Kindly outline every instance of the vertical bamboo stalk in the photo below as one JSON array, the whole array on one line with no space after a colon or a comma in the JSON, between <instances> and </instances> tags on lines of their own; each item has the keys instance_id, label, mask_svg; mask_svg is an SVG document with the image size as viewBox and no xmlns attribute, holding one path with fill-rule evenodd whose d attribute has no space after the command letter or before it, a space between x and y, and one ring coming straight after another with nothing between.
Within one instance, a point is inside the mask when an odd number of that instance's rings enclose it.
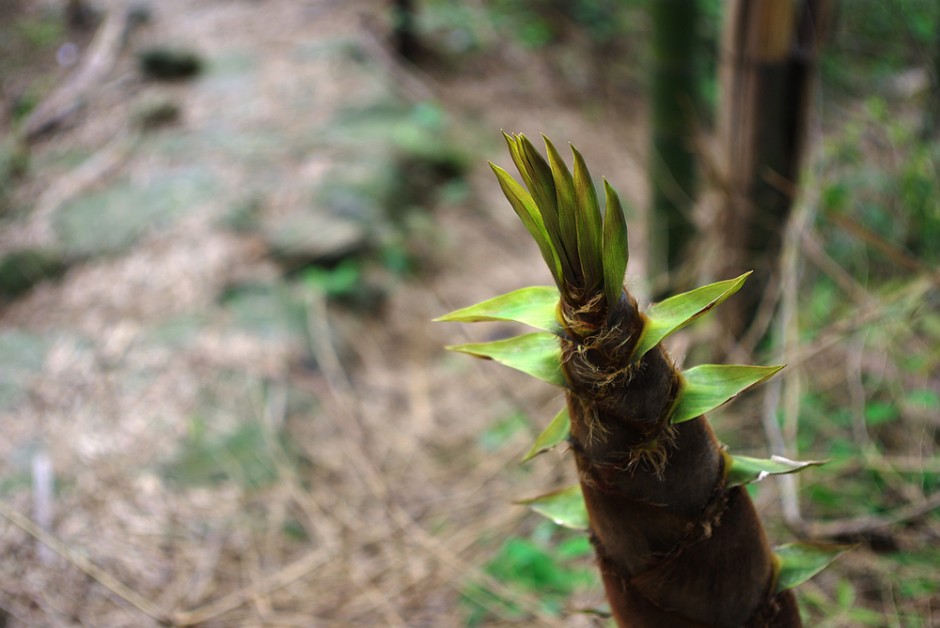
<instances>
[{"instance_id":1,"label":"vertical bamboo stalk","mask_svg":"<svg viewBox=\"0 0 940 628\"><path fill-rule=\"evenodd\" d=\"M732 269L751 268L755 275L726 313L723 324L733 338L741 338L751 322L765 293L774 283L774 270L781 245L784 228L796 194L819 52L831 11L831 0L732 0L728 4L720 58L720 77L723 99L719 112L718 135L721 154L719 166L725 198L718 217L716 235L722 247L716 275L720 276Z\"/></svg>"},{"instance_id":2,"label":"vertical bamboo stalk","mask_svg":"<svg viewBox=\"0 0 940 628\"><path fill-rule=\"evenodd\" d=\"M417 60L419 52L419 44L416 31L416 0L392 0L392 41L395 49L401 57L413 62Z\"/></svg>"},{"instance_id":3,"label":"vertical bamboo stalk","mask_svg":"<svg viewBox=\"0 0 940 628\"><path fill-rule=\"evenodd\" d=\"M940 129L940 17L938 17L934 25L934 33L929 70L930 84L923 115L922 138L928 140L936 135Z\"/></svg>"},{"instance_id":4,"label":"vertical bamboo stalk","mask_svg":"<svg viewBox=\"0 0 940 628\"><path fill-rule=\"evenodd\" d=\"M683 260L683 255L696 230L692 217L697 178L694 145L695 116L700 100L700 87L694 64L695 37L699 15L698 0L655 0L649 5L652 22L651 123L651 148L649 160L649 173L651 189L651 253L663 256L662 263L653 263L654 267L667 268L673 276ZM675 277L671 276L670 283L676 288Z\"/></svg>"}]
</instances>

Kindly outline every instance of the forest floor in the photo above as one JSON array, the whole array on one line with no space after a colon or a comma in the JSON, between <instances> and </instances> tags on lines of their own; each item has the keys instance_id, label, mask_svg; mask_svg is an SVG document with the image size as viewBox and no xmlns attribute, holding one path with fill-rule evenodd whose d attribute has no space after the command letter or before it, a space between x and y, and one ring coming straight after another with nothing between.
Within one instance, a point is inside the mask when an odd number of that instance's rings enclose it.
<instances>
[{"instance_id":1,"label":"forest floor","mask_svg":"<svg viewBox=\"0 0 940 628\"><path fill-rule=\"evenodd\" d=\"M296 626L603 625L603 619L575 611L603 605L603 590L589 577L563 593L525 588L494 565L497 556L513 556L533 569L532 538L557 548L570 538L512 502L574 481L574 467L554 453L521 467L518 458L563 402L559 393L520 374L444 352L444 344L508 335L511 325L470 329L429 322L443 313L522 286L550 283L550 277L485 164L508 164L500 129L576 143L597 177L604 174L634 207L644 207L645 114L640 97L624 95L615 108L573 97L552 62L508 41L456 62L446 57L418 69L394 59L382 42L386 19L370 2L270 0L255 2L165 0L154 4L151 19L134 30L112 69L63 128L33 144L27 169L11 195L15 212L0 231L0 253L28 246L62 254L65 273L0 306L0 624L12 626L245 625ZM157 45L191 48L205 61L201 75L189 81L159 82L142 77L135 52ZM863 548L812 584L816 597L836 599L842 577L879 579L874 554ZM628 276L642 296L647 279L642 211L631 220L631 265ZM774 490L760 494L776 541L790 538L777 520ZM762 432L753 424L731 438L759 452ZM736 425L758 402L737 404L717 430ZM592 568L587 552L578 552L563 568L573 575ZM880 592L865 602L876 613L886 612ZM926 597L913 612L930 613Z\"/></svg>"}]
</instances>

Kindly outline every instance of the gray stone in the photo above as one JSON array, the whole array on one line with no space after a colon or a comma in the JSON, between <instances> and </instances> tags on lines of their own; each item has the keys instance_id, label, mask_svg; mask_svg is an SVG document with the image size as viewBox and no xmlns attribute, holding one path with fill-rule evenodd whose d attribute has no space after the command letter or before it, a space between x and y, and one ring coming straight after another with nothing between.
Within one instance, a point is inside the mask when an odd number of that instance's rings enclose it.
<instances>
[{"instance_id":1,"label":"gray stone","mask_svg":"<svg viewBox=\"0 0 940 628\"><path fill-rule=\"evenodd\" d=\"M313 264L329 264L362 251L368 246L369 235L365 225L359 221L313 212L296 212L265 225L264 236L271 255L289 270Z\"/></svg>"}]
</instances>

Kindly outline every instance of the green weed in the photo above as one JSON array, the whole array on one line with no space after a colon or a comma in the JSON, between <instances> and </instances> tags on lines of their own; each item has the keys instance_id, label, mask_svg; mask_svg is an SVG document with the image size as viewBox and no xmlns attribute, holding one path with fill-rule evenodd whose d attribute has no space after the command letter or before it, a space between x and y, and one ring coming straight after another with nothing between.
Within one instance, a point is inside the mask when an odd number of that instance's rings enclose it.
<instances>
[{"instance_id":1,"label":"green weed","mask_svg":"<svg viewBox=\"0 0 940 628\"><path fill-rule=\"evenodd\" d=\"M564 610L566 601L575 591L596 586L596 578L591 567L590 557L593 551L586 537L559 528L548 522L541 522L528 537L515 537L505 540L484 568L486 573L512 589L536 595L543 612L558 616ZM464 609L465 626L472 627L481 626L496 617L519 621L526 617L526 613L515 603L481 585L473 584L466 587L461 596L461 603Z\"/></svg>"},{"instance_id":2,"label":"green weed","mask_svg":"<svg viewBox=\"0 0 940 628\"><path fill-rule=\"evenodd\" d=\"M163 473L166 478L181 486L193 486L214 485L231 482L248 489L260 489L276 481L279 477L278 464L293 464L285 452L289 451L289 439L282 433L268 434L258 422L245 423L226 433L220 434L209 434L204 419L195 416L191 422L189 435L176 458L164 466Z\"/></svg>"}]
</instances>

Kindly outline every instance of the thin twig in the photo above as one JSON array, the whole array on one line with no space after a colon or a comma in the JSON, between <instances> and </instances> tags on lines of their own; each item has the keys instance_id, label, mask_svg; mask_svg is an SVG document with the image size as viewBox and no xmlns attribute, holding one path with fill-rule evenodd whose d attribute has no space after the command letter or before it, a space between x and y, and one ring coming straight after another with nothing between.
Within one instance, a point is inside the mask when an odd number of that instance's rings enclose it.
<instances>
[{"instance_id":1,"label":"thin twig","mask_svg":"<svg viewBox=\"0 0 940 628\"><path fill-rule=\"evenodd\" d=\"M327 551L322 547L309 552L299 559L256 582L230 593L215 601L189 611L181 611L173 613L172 620L175 625L186 626L202 623L236 609L260 595L267 595L309 575L334 558L336 554L335 550Z\"/></svg>"},{"instance_id":2,"label":"thin twig","mask_svg":"<svg viewBox=\"0 0 940 628\"><path fill-rule=\"evenodd\" d=\"M867 325L891 315L894 307L903 302L920 302L925 294L933 288L933 278L922 276L916 278L889 295L884 295L856 311L853 316L835 321L819 333L813 343L801 347L786 364L791 368L814 358L840 341L847 335Z\"/></svg>"},{"instance_id":3,"label":"thin twig","mask_svg":"<svg viewBox=\"0 0 940 628\"><path fill-rule=\"evenodd\" d=\"M801 388L800 371L793 363L793 354L799 347L798 292L800 269L799 243L801 235L811 222L814 204L804 199L794 209L788 222L779 259L780 293L780 302L778 323L783 355L783 362L789 366L784 375L767 390L764 403L763 426L773 453L793 457L798 456L797 441ZM799 480L795 473L777 477L784 520L789 524L796 525L802 520L798 492ZM783 427L777 422L777 406L781 400L783 404Z\"/></svg>"},{"instance_id":4,"label":"thin twig","mask_svg":"<svg viewBox=\"0 0 940 628\"><path fill-rule=\"evenodd\" d=\"M810 260L823 272L827 275L854 301L859 305L871 304L874 298L863 285L862 285L841 266L827 254L818 240L812 233L806 231L801 234L802 250Z\"/></svg>"},{"instance_id":5,"label":"thin twig","mask_svg":"<svg viewBox=\"0 0 940 628\"><path fill-rule=\"evenodd\" d=\"M80 65L72 74L43 101L36 108L23 124L22 137L28 142L33 141L48 131L60 125L70 116L79 109L91 90L103 81L111 71L132 27L135 23L132 7L127 6L122 9L111 11L105 18Z\"/></svg>"},{"instance_id":6,"label":"thin twig","mask_svg":"<svg viewBox=\"0 0 940 628\"><path fill-rule=\"evenodd\" d=\"M324 522L329 520L328 514L322 506L303 485L294 468L286 462L290 457L282 442L276 436L278 430L286 420L288 396L288 386L274 383L266 389L263 410L262 435L271 454L271 458L277 469L278 476L284 480L290 498L300 509L308 521L310 526L324 544L335 542L335 535L325 528Z\"/></svg>"},{"instance_id":7,"label":"thin twig","mask_svg":"<svg viewBox=\"0 0 940 628\"><path fill-rule=\"evenodd\" d=\"M921 518L927 515L934 510L940 508L940 491L919 503L907 505L885 515L865 515L859 517L827 521L802 521L796 526L792 526L797 533L803 536L811 538L831 538L862 535Z\"/></svg>"},{"instance_id":8,"label":"thin twig","mask_svg":"<svg viewBox=\"0 0 940 628\"><path fill-rule=\"evenodd\" d=\"M859 448L864 451L874 448L874 444L867 429L865 418L866 396L862 379L862 363L865 345L864 338L857 338L851 343L845 363L846 375L846 383L848 388L852 419L852 430L855 441Z\"/></svg>"},{"instance_id":9,"label":"thin twig","mask_svg":"<svg viewBox=\"0 0 940 628\"><path fill-rule=\"evenodd\" d=\"M36 199L32 213L32 222L39 225L40 238L52 239L52 218L56 210L68 201L100 182L125 163L130 152L137 144L139 136L136 132L128 135L122 134L117 136L74 169L60 177Z\"/></svg>"},{"instance_id":10,"label":"thin twig","mask_svg":"<svg viewBox=\"0 0 940 628\"><path fill-rule=\"evenodd\" d=\"M129 587L112 575L94 564L88 559L73 550L57 538L43 530L31 520L0 501L0 515L57 553L114 594L141 612L157 622L166 622L168 614L159 608L151 601Z\"/></svg>"},{"instance_id":11,"label":"thin twig","mask_svg":"<svg viewBox=\"0 0 940 628\"><path fill-rule=\"evenodd\" d=\"M373 494L383 503L391 520L419 546L454 572L466 579L483 585L495 593L515 603L538 620L540 625L563 627L563 622L543 611L536 599L512 589L498 580L467 564L440 540L431 535L397 504L379 470L365 448L365 430L357 405L357 398L353 393L353 387L332 345L325 297L321 294L312 294L309 300L308 326L313 350L327 382L337 407L345 416L335 417L339 428L345 432L342 443L351 459L353 468L362 475Z\"/></svg>"},{"instance_id":12,"label":"thin twig","mask_svg":"<svg viewBox=\"0 0 940 628\"><path fill-rule=\"evenodd\" d=\"M829 215L831 221L854 236L870 245L896 264L909 271L924 274L930 277L934 283L940 283L940 271L885 239L877 233L866 227L850 217L839 214Z\"/></svg>"},{"instance_id":13,"label":"thin twig","mask_svg":"<svg viewBox=\"0 0 940 628\"><path fill-rule=\"evenodd\" d=\"M866 458L856 461L860 468L882 473L886 472L912 474L940 474L940 457L923 458L916 456L897 456L881 455L876 458Z\"/></svg>"}]
</instances>

